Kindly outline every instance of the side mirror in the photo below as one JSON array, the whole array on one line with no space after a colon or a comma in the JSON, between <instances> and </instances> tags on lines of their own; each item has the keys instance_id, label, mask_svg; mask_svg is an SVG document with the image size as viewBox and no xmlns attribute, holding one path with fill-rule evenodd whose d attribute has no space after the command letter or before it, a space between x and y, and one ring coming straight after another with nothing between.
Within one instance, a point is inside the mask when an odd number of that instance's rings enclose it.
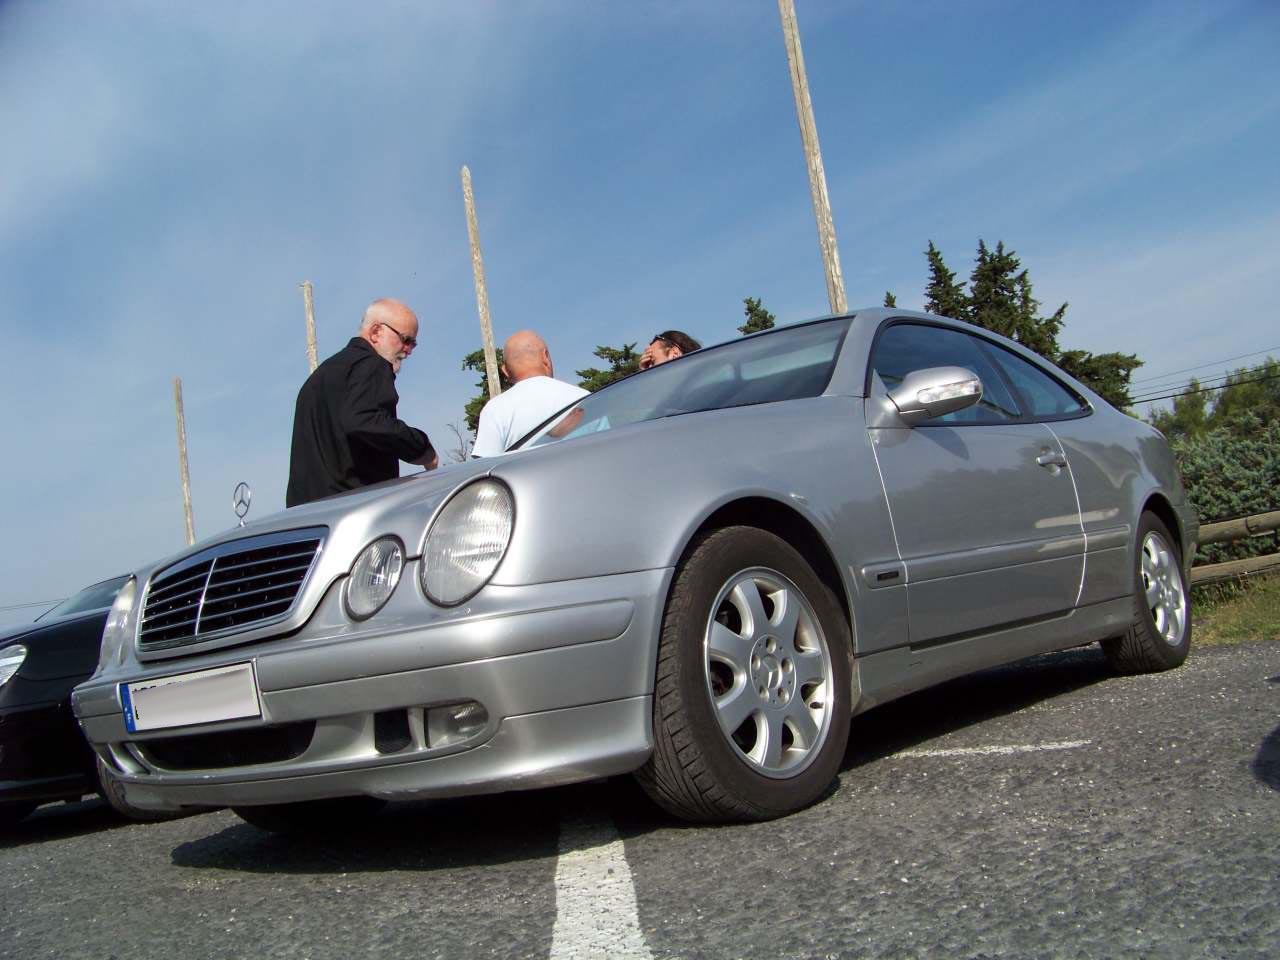
<instances>
[{"instance_id":1,"label":"side mirror","mask_svg":"<svg viewBox=\"0 0 1280 960\"><path fill-rule=\"evenodd\" d=\"M937 367L910 372L898 386L889 392L889 397L901 416L910 423L931 419L969 407L980 401L983 391L981 381L972 371L961 367Z\"/></svg>"}]
</instances>

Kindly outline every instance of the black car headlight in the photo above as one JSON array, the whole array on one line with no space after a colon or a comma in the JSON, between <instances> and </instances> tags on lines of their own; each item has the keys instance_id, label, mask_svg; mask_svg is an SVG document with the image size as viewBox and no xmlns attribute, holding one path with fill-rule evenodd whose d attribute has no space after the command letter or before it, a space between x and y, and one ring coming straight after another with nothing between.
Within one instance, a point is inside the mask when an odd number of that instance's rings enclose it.
<instances>
[{"instance_id":1,"label":"black car headlight","mask_svg":"<svg viewBox=\"0 0 1280 960\"><path fill-rule=\"evenodd\" d=\"M396 537L383 537L369 544L360 554L353 565L346 587L345 596L347 611L354 620L364 620L372 616L388 601L398 585L404 565L404 548Z\"/></svg>"},{"instance_id":2,"label":"black car headlight","mask_svg":"<svg viewBox=\"0 0 1280 960\"><path fill-rule=\"evenodd\" d=\"M493 576L510 542L514 519L514 501L506 485L490 477L469 484L454 494L437 515L426 536L420 568L421 584L426 595L432 602L442 606L455 606L473 597Z\"/></svg>"},{"instance_id":3,"label":"black car headlight","mask_svg":"<svg viewBox=\"0 0 1280 960\"><path fill-rule=\"evenodd\" d=\"M28 653L27 648L21 644L13 644L0 650L0 688L15 675L22 665Z\"/></svg>"},{"instance_id":4,"label":"black car headlight","mask_svg":"<svg viewBox=\"0 0 1280 960\"><path fill-rule=\"evenodd\" d=\"M120 655L133 627L132 615L134 602L136 595L136 578L131 577L124 585L117 594L106 621L101 641L97 672L101 672L108 667L113 660L119 661Z\"/></svg>"}]
</instances>

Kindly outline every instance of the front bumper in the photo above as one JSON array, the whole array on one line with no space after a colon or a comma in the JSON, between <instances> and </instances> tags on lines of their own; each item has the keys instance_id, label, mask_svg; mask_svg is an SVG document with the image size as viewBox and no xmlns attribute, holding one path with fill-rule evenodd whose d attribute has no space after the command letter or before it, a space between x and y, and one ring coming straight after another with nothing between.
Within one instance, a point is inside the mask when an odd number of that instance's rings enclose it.
<instances>
[{"instance_id":1,"label":"front bumper","mask_svg":"<svg viewBox=\"0 0 1280 960\"><path fill-rule=\"evenodd\" d=\"M74 704L85 734L116 771L128 801L144 809L171 810L187 806L268 804L364 794L394 800L540 787L626 772L641 766L652 750L651 711L658 620L671 571L665 569L526 587L489 587L465 609L428 617L410 585L417 583L416 564L409 564L401 586L386 609L364 624L352 624L341 611L341 585L332 588L305 628L295 636L189 657L164 659L98 678L75 689ZM243 662L254 662L262 718L135 733L127 731L117 689L123 683ZM434 746L422 718L434 707L466 701L482 704L488 721L462 743ZM388 739L383 733L387 720L406 736ZM264 759L264 742L284 752Z\"/></svg>"},{"instance_id":2,"label":"front bumper","mask_svg":"<svg viewBox=\"0 0 1280 960\"><path fill-rule=\"evenodd\" d=\"M0 710L0 801L44 801L77 798L95 790L93 755L77 727L68 702L38 703Z\"/></svg>"}]
</instances>

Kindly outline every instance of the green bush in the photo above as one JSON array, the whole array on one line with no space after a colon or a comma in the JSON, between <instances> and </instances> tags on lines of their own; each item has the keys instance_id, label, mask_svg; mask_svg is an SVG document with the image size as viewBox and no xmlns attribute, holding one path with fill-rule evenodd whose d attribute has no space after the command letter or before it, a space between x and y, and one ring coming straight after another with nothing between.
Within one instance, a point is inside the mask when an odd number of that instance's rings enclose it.
<instances>
[{"instance_id":1,"label":"green bush","mask_svg":"<svg viewBox=\"0 0 1280 960\"><path fill-rule=\"evenodd\" d=\"M1189 498L1196 508L1202 524L1280 509L1280 420L1264 424L1246 413L1232 423L1195 436L1175 438L1171 443ZM1273 534L1238 541L1201 547L1197 555L1197 563L1212 563L1267 554L1277 551L1277 537Z\"/></svg>"}]
</instances>

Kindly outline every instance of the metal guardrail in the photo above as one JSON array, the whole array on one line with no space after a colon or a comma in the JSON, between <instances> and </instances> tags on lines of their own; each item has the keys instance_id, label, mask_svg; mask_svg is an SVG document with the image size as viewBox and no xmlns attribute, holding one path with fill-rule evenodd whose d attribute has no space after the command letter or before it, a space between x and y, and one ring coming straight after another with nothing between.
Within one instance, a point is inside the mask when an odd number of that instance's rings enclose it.
<instances>
[{"instance_id":1,"label":"metal guardrail","mask_svg":"<svg viewBox=\"0 0 1280 960\"><path fill-rule=\"evenodd\" d=\"M1280 510L1203 525L1200 530L1200 545L1235 541L1280 529ZM1280 552L1266 555L1239 560L1193 566L1191 570L1191 584L1198 585L1219 582L1280 569Z\"/></svg>"}]
</instances>

